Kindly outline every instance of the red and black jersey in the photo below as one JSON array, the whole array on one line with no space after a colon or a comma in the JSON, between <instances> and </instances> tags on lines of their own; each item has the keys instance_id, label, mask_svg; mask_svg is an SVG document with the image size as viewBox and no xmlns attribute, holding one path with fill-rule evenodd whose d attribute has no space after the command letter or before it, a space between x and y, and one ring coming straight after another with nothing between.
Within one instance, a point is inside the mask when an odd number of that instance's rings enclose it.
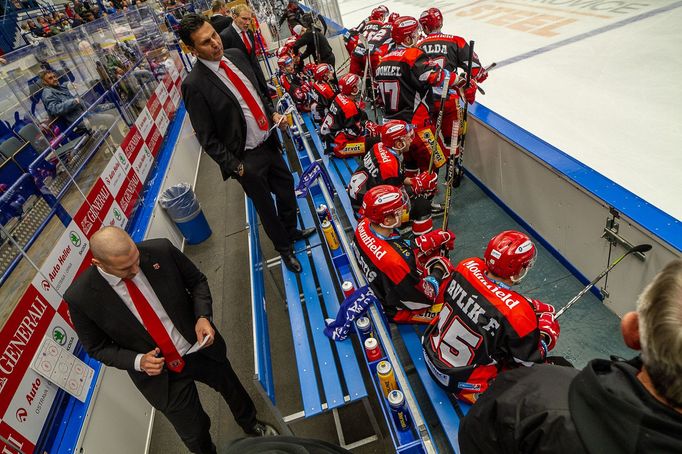
<instances>
[{"instance_id":1,"label":"red and black jersey","mask_svg":"<svg viewBox=\"0 0 682 454\"><path fill-rule=\"evenodd\" d=\"M291 74L281 73L279 77L279 82L286 93L287 91L296 104L297 109L308 112L310 109L308 95L309 87L306 81L297 74Z\"/></svg>"},{"instance_id":2,"label":"red and black jersey","mask_svg":"<svg viewBox=\"0 0 682 454\"><path fill-rule=\"evenodd\" d=\"M392 24L385 24L377 31L370 34L367 39L370 54L375 54L381 56L388 54L394 45L392 38Z\"/></svg>"},{"instance_id":3,"label":"red and black jersey","mask_svg":"<svg viewBox=\"0 0 682 454\"><path fill-rule=\"evenodd\" d=\"M329 107L337 95L338 89L328 82L314 82L312 86L312 94L317 104L316 110L320 119L324 119L327 113Z\"/></svg>"},{"instance_id":4,"label":"red and black jersey","mask_svg":"<svg viewBox=\"0 0 682 454\"><path fill-rule=\"evenodd\" d=\"M378 20L370 20L363 23L364 25L360 33L362 33L369 44L370 39L377 33L381 30L384 25L384 23ZM366 55L367 51L362 41L359 37L358 42L353 51L353 56L362 58Z\"/></svg>"},{"instance_id":5,"label":"red and black jersey","mask_svg":"<svg viewBox=\"0 0 682 454\"><path fill-rule=\"evenodd\" d=\"M431 63L427 55L421 49L400 47L383 57L376 71L375 79L381 94L387 119L398 119L417 124L428 118L429 110L432 104L432 86L442 83L443 73L436 65Z\"/></svg>"},{"instance_id":6,"label":"red and black jersey","mask_svg":"<svg viewBox=\"0 0 682 454\"><path fill-rule=\"evenodd\" d=\"M360 136L363 132L365 123L367 120L367 114L354 100L347 96L342 94L338 94L329 106L328 111L320 127L320 134L325 137L333 137L340 132L344 132L346 135L355 137Z\"/></svg>"},{"instance_id":7,"label":"red and black jersey","mask_svg":"<svg viewBox=\"0 0 682 454\"><path fill-rule=\"evenodd\" d=\"M382 143L378 143L364 155L362 164L352 175L347 189L352 207L356 212L360 209L365 193L370 189L378 185L385 184L398 187L403 187L405 177L401 159L398 154Z\"/></svg>"},{"instance_id":8,"label":"red and black jersey","mask_svg":"<svg viewBox=\"0 0 682 454\"><path fill-rule=\"evenodd\" d=\"M417 267L413 250L397 233L388 238L379 235L372 230L369 219L365 218L358 223L352 245L353 252L371 288L382 304L387 315L391 320L400 309L417 310L431 307L433 303L425 294L423 282L417 271Z\"/></svg>"},{"instance_id":9,"label":"red and black jersey","mask_svg":"<svg viewBox=\"0 0 682 454\"><path fill-rule=\"evenodd\" d=\"M454 71L459 68L465 71L468 69L469 44L462 37L441 33L433 33L421 40L417 47L421 49L428 55L431 60L436 62L443 68L449 71ZM480 69L480 62L475 52L473 55L472 74L474 77Z\"/></svg>"},{"instance_id":10,"label":"red and black jersey","mask_svg":"<svg viewBox=\"0 0 682 454\"><path fill-rule=\"evenodd\" d=\"M460 262L444 292L444 304L440 315L425 332L423 344L430 370L435 379L452 392L465 392L478 393L486 390L489 382L499 371L519 365L529 366L544 360L540 340L537 317L529 300L523 296L494 282L487 277L485 262L479 258L469 258Z\"/></svg>"}]
</instances>

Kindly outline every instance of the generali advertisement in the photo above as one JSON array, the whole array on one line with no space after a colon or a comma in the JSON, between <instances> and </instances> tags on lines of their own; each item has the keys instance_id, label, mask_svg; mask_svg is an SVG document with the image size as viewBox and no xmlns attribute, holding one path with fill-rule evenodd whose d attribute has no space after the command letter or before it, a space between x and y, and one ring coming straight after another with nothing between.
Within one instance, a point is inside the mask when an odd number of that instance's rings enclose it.
<instances>
[{"instance_id":1,"label":"generali advertisement","mask_svg":"<svg viewBox=\"0 0 682 454\"><path fill-rule=\"evenodd\" d=\"M173 113L179 106L175 104L177 85L161 83L92 187L85 200L42 264L12 313L0 331L0 454L33 453L58 390L56 386L33 371L29 366L44 336L48 336L60 345L73 352L77 344L77 337L72 324L66 303L61 296L79 273L90 265L89 238L104 225L126 226L136 205L170 122L163 104L169 104ZM183 71L181 66L173 75L178 75Z\"/></svg>"}]
</instances>

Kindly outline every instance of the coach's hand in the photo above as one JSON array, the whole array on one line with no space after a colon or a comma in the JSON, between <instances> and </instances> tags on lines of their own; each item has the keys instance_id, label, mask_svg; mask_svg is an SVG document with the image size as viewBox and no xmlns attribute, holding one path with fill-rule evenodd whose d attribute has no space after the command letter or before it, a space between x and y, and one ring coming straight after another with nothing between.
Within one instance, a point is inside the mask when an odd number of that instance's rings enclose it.
<instances>
[{"instance_id":1,"label":"coach's hand","mask_svg":"<svg viewBox=\"0 0 682 454\"><path fill-rule=\"evenodd\" d=\"M164 364L164 358L159 356L161 352L159 348L155 348L155 349L143 355L143 356L140 362L140 368L146 373L150 376L154 376L158 375L162 372Z\"/></svg>"},{"instance_id":2,"label":"coach's hand","mask_svg":"<svg viewBox=\"0 0 682 454\"><path fill-rule=\"evenodd\" d=\"M215 337L215 332L211 324L207 318L202 317L197 320L195 327L195 331L197 336L197 342L202 343L205 336L210 336L203 348L210 346L213 342Z\"/></svg>"},{"instance_id":3,"label":"coach's hand","mask_svg":"<svg viewBox=\"0 0 682 454\"><path fill-rule=\"evenodd\" d=\"M287 129L289 125L287 121L286 120L285 116L279 113L275 112L273 115L273 123L277 125L278 126L280 130L285 130Z\"/></svg>"}]
</instances>

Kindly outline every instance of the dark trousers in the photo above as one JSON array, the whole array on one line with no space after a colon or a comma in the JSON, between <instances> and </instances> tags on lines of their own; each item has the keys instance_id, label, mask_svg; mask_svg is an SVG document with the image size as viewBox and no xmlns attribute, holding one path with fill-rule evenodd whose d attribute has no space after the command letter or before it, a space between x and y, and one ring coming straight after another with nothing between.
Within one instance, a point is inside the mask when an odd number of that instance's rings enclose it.
<instances>
[{"instance_id":1,"label":"dark trousers","mask_svg":"<svg viewBox=\"0 0 682 454\"><path fill-rule=\"evenodd\" d=\"M199 353L195 353L185 357L186 364L181 373L177 374L169 372L169 399L166 408L160 410L169 420L184 443L192 453L211 454L217 452L209 432L211 421L203 409L198 394L195 381L203 382L220 393L232 412L237 423L247 432L256 422L256 409L252 400L240 382L227 357L222 361L217 361Z\"/></svg>"},{"instance_id":2,"label":"dark trousers","mask_svg":"<svg viewBox=\"0 0 682 454\"><path fill-rule=\"evenodd\" d=\"M244 175L236 178L242 186L246 194L253 202L264 229L277 251L281 254L291 253L292 244L291 239L297 228L297 205L294 190L294 181L292 175L278 149L275 144L276 140L270 139L260 146L252 150L245 151L242 161L244 165ZM276 197L274 202L272 198L273 193Z\"/></svg>"}]
</instances>

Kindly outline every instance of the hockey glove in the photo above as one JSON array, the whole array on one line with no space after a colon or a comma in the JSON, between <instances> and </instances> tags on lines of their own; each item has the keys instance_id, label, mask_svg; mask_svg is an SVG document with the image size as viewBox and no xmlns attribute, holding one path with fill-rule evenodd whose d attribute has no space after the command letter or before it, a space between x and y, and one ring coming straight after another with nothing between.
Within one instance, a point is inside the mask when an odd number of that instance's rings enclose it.
<instances>
[{"instance_id":1,"label":"hockey glove","mask_svg":"<svg viewBox=\"0 0 682 454\"><path fill-rule=\"evenodd\" d=\"M536 314L539 314L547 312L548 313L554 313L555 309L552 305L544 303L538 300L534 299L530 299L530 302Z\"/></svg>"},{"instance_id":2,"label":"hockey glove","mask_svg":"<svg viewBox=\"0 0 682 454\"><path fill-rule=\"evenodd\" d=\"M380 133L381 126L371 121L367 121L365 124L365 128L367 132L368 135L374 137L374 136L378 136Z\"/></svg>"},{"instance_id":3,"label":"hockey glove","mask_svg":"<svg viewBox=\"0 0 682 454\"><path fill-rule=\"evenodd\" d=\"M435 229L416 238L415 243L419 250L421 255L429 256L438 251L443 247L449 250L454 250L455 234L449 230Z\"/></svg>"},{"instance_id":4,"label":"hockey glove","mask_svg":"<svg viewBox=\"0 0 682 454\"><path fill-rule=\"evenodd\" d=\"M455 267L447 257L443 257L438 255L431 258L426 262L425 267L427 273L429 277L434 277L440 281L448 277L455 271Z\"/></svg>"},{"instance_id":5,"label":"hockey glove","mask_svg":"<svg viewBox=\"0 0 682 454\"><path fill-rule=\"evenodd\" d=\"M475 97L477 89L477 83L472 79L470 83L468 88L464 89L464 96L467 102L467 103L472 104L475 102Z\"/></svg>"},{"instance_id":6,"label":"hockey glove","mask_svg":"<svg viewBox=\"0 0 682 454\"><path fill-rule=\"evenodd\" d=\"M560 327L558 322L552 313L546 312L541 314L538 320L538 327L540 331L542 340L546 343L548 351L550 351L555 347L560 334Z\"/></svg>"},{"instance_id":7,"label":"hockey glove","mask_svg":"<svg viewBox=\"0 0 682 454\"><path fill-rule=\"evenodd\" d=\"M485 81L488 77L488 71L481 67L477 67L479 68L473 68L472 71L472 79L473 79L479 84Z\"/></svg>"},{"instance_id":8,"label":"hockey glove","mask_svg":"<svg viewBox=\"0 0 682 454\"><path fill-rule=\"evenodd\" d=\"M437 181L438 177L436 173L422 172L412 179L412 185L414 193L418 195L435 191L437 187Z\"/></svg>"}]
</instances>

